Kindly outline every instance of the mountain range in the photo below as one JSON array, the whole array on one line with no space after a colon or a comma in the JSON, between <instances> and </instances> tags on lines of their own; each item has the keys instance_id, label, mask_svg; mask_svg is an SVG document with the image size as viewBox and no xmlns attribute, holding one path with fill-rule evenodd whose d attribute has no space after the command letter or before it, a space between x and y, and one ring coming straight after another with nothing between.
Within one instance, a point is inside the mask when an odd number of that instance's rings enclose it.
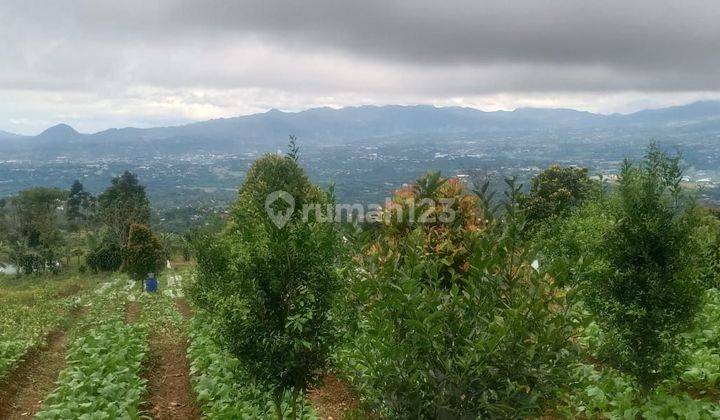
<instances>
[{"instance_id":1,"label":"mountain range","mask_svg":"<svg viewBox=\"0 0 720 420\"><path fill-rule=\"evenodd\" d=\"M289 134L297 135L303 145L313 147L335 143L366 142L379 138L418 136L431 136L435 137L485 135L507 135L524 132L546 132L610 130L641 131L685 130L720 131L720 101L699 101L687 105L641 111L630 114L614 114L608 115L565 109L522 108L512 111L487 112L464 107L404 106L397 105L348 107L339 109L317 108L299 112L284 112L276 110L240 117L217 119L178 126L147 128L113 128L91 134L80 133L67 124L58 124L35 136L26 136L0 131L0 155L16 159L51 159L63 156L70 158L147 156L151 154L179 155L198 152L219 153L244 153L250 150L274 150L285 145Z\"/></svg>"}]
</instances>

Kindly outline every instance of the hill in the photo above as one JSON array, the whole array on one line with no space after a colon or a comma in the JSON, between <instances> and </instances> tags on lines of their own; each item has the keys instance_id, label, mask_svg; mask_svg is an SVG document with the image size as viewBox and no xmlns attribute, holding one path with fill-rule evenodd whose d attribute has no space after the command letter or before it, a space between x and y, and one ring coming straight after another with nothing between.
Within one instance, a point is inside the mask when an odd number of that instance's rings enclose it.
<instances>
[{"instance_id":1,"label":"hill","mask_svg":"<svg viewBox=\"0 0 720 420\"><path fill-rule=\"evenodd\" d=\"M283 147L289 134L296 134L305 146L318 146L353 142L372 143L373 139L403 136L461 136L494 134L513 135L519 133L577 130L642 130L659 131L677 128L705 130L720 128L720 101L704 101L681 106L644 111L623 115L619 114L607 115L564 109L521 108L514 111L486 112L471 108L425 106L363 106L338 109L317 108L299 112L284 112L276 110L245 116L212 120L171 127L110 129L92 134L82 134L65 124L58 124L33 137L25 137L0 133L0 152L10 157L41 159L50 159L60 156L75 158L112 157L130 158L136 156L211 153L241 154L250 151L270 151Z\"/></svg>"},{"instance_id":2,"label":"hill","mask_svg":"<svg viewBox=\"0 0 720 420\"><path fill-rule=\"evenodd\" d=\"M0 141L10 139L18 139L24 137L24 136L17 134L1 130L0 131Z\"/></svg>"}]
</instances>

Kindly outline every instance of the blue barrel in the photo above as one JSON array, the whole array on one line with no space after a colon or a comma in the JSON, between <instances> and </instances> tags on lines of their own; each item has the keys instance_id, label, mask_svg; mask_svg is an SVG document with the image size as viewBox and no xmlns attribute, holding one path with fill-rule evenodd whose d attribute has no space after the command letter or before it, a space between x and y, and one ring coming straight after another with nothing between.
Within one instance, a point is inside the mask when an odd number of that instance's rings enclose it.
<instances>
[{"instance_id":1,"label":"blue barrel","mask_svg":"<svg viewBox=\"0 0 720 420\"><path fill-rule=\"evenodd\" d=\"M155 293L157 290L158 283L157 280L152 273L148 276L148 277L145 282L146 288L145 286L146 292Z\"/></svg>"}]
</instances>

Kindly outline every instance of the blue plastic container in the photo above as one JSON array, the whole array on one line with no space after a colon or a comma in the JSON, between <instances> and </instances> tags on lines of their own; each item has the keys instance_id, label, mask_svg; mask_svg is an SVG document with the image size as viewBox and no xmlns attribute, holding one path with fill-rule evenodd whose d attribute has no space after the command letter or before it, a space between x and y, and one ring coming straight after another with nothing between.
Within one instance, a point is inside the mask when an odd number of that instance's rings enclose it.
<instances>
[{"instance_id":1,"label":"blue plastic container","mask_svg":"<svg viewBox=\"0 0 720 420\"><path fill-rule=\"evenodd\" d=\"M153 293L157 291L158 283L156 278L152 275L151 275L146 279L145 283L146 287L145 286L146 292L148 292Z\"/></svg>"}]
</instances>

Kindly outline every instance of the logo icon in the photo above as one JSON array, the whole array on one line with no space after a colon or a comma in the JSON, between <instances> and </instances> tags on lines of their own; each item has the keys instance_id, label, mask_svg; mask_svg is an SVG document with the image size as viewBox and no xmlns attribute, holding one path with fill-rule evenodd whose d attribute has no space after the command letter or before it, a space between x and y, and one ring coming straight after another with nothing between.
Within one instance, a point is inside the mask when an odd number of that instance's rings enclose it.
<instances>
[{"instance_id":1,"label":"logo icon","mask_svg":"<svg viewBox=\"0 0 720 420\"><path fill-rule=\"evenodd\" d=\"M285 226L292 216L295 206L295 201L293 196L285 191L279 190L268 195L265 201L265 210L272 221L280 230ZM285 204L280 203L276 204L281 199ZM284 212L279 210L285 208Z\"/></svg>"}]
</instances>

